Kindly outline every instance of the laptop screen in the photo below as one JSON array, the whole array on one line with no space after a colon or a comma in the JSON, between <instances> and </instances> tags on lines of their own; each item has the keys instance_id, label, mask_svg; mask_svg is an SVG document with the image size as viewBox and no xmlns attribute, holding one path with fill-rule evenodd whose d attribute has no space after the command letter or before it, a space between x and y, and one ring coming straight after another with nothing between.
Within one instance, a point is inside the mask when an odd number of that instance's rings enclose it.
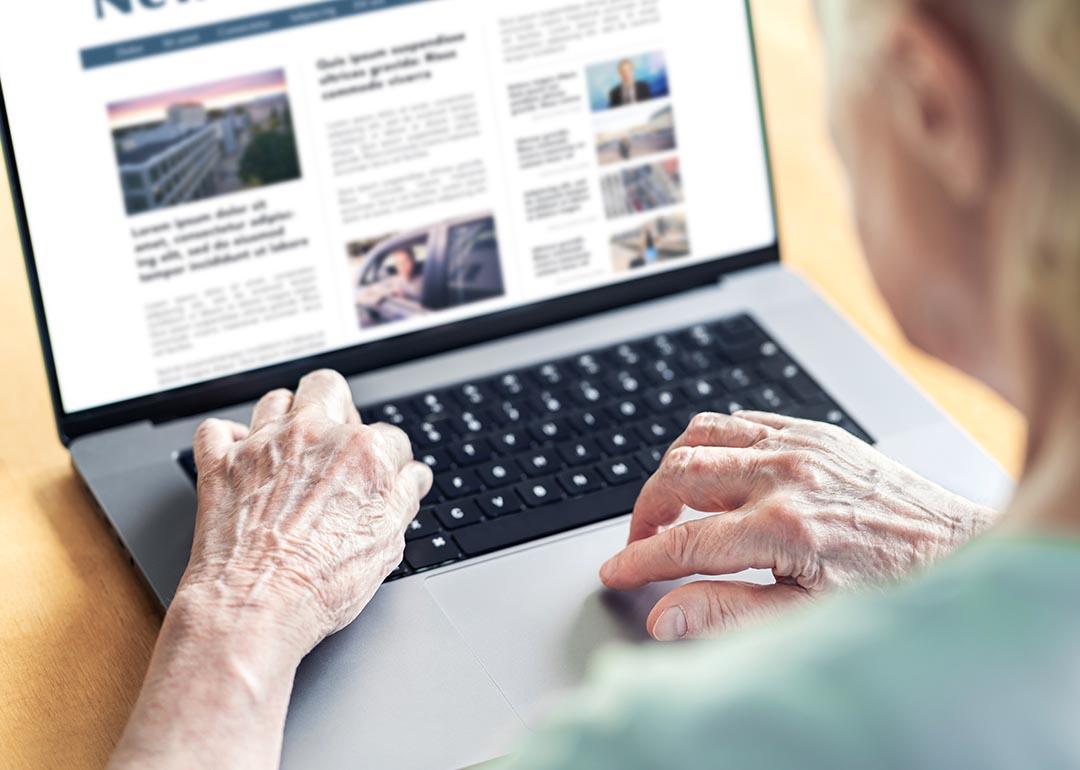
<instances>
[{"instance_id":1,"label":"laptop screen","mask_svg":"<svg viewBox=\"0 0 1080 770\"><path fill-rule=\"evenodd\" d=\"M301 4L279 0L80 0L64 3L23 2L0 9L0 74L63 411L73 413L322 353L371 343L772 246L775 233L746 9L742 0L338 0Z\"/></svg>"}]
</instances>

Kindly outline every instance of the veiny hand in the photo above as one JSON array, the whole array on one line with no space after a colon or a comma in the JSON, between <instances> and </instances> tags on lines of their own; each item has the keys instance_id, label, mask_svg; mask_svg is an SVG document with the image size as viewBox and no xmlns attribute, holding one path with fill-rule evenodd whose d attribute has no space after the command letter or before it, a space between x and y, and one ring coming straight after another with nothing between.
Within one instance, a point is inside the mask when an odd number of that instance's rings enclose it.
<instances>
[{"instance_id":1,"label":"veiny hand","mask_svg":"<svg viewBox=\"0 0 1080 770\"><path fill-rule=\"evenodd\" d=\"M334 372L320 371L303 378L295 394L282 389L264 396L255 407L250 429L222 420L208 420L199 427L193 444L198 472L198 515L191 559L178 593L231 610L252 609L269 614L285 634L293 634L305 651L354 620L403 556L405 530L432 482L430 469L413 460L409 439L399 429L385 425L363 426L344 378Z\"/></svg>"},{"instance_id":2,"label":"veiny hand","mask_svg":"<svg viewBox=\"0 0 1080 770\"><path fill-rule=\"evenodd\" d=\"M967 501L922 478L837 427L774 415L744 412L732 417L710 413L696 416L684 434L669 449L658 471L645 485L633 513L628 547L603 565L600 577L609 588L628 590L654 582L696 575L730 575L750 568L771 569L777 584L765 587L736 581L698 581L675 589L657 603L646 622L651 635L663 641L708 636L804 602L828 590L890 581L949 553L995 522L996 512ZM685 507L714 516L674 525Z\"/></svg>"}]
</instances>

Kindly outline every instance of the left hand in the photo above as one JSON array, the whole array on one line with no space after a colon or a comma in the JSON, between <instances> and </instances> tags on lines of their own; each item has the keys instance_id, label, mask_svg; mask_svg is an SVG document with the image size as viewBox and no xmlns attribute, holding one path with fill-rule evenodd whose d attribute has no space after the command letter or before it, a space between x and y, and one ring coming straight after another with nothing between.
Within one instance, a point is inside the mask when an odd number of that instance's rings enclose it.
<instances>
[{"instance_id":1,"label":"left hand","mask_svg":"<svg viewBox=\"0 0 1080 770\"><path fill-rule=\"evenodd\" d=\"M727 575L754 568L771 570L777 583L766 586L730 581L700 581L677 588L659 601L647 620L648 630L660 641L711 635L805 602L829 590L894 580L947 554L993 524L999 514L949 492L912 472L838 427L774 415L744 412L736 415L700 414L668 451L658 471L644 486L633 513L628 546L604 565L600 577L608 587L626 591L657 581L675 580L698 574ZM673 526L685 507L715 515Z\"/></svg>"},{"instance_id":2,"label":"left hand","mask_svg":"<svg viewBox=\"0 0 1080 770\"><path fill-rule=\"evenodd\" d=\"M363 425L345 379L335 372L321 371L305 376L295 394L285 390L272 391L256 404L250 427L212 419L200 425L194 444L198 473L198 515L191 559L177 596L203 608L222 605L226 611L254 610L297 640L301 654L354 620L402 557L405 531L433 480L429 468L413 459L409 438L399 429L383 424Z\"/></svg>"}]
</instances>

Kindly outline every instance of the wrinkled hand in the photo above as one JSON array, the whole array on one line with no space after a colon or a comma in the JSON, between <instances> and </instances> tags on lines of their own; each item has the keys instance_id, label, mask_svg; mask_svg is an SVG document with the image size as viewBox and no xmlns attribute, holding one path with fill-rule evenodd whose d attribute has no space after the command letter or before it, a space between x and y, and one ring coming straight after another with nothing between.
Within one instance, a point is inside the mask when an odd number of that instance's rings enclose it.
<instances>
[{"instance_id":1,"label":"wrinkled hand","mask_svg":"<svg viewBox=\"0 0 1080 770\"><path fill-rule=\"evenodd\" d=\"M628 546L603 566L600 577L608 587L623 590L694 575L728 575L752 568L771 569L777 582L769 587L734 581L699 581L677 588L659 601L646 622L651 635L662 640L708 636L740 625L752 619L773 615L829 590L891 581L946 555L995 522L997 513L956 496L924 479L835 426L767 414L744 412L734 416L699 414L668 451L657 473L647 482L634 509ZM675 525L684 507L716 515Z\"/></svg>"},{"instance_id":2,"label":"wrinkled hand","mask_svg":"<svg viewBox=\"0 0 1080 770\"><path fill-rule=\"evenodd\" d=\"M285 390L271 392L256 404L250 428L219 420L208 420L199 427L193 444L198 472L198 515L191 559L179 590L186 596L196 593L202 602L224 604L228 610L253 609L267 614L308 649L354 620L402 557L405 529L431 485L431 471L413 459L409 439L399 429L385 425L363 426L344 378L334 372L320 371L303 378L295 394Z\"/></svg>"}]
</instances>

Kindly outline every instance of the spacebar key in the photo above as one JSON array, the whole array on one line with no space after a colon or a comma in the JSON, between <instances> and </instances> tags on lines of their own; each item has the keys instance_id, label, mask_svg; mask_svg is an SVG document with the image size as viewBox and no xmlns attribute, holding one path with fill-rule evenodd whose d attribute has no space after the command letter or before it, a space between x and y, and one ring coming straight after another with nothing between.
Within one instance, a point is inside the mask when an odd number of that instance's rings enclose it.
<instances>
[{"instance_id":1,"label":"spacebar key","mask_svg":"<svg viewBox=\"0 0 1080 770\"><path fill-rule=\"evenodd\" d=\"M644 481L640 481L602 490L593 494L503 517L457 530L454 536L465 555L474 556L513 546L582 526L602 521L631 512Z\"/></svg>"}]
</instances>

